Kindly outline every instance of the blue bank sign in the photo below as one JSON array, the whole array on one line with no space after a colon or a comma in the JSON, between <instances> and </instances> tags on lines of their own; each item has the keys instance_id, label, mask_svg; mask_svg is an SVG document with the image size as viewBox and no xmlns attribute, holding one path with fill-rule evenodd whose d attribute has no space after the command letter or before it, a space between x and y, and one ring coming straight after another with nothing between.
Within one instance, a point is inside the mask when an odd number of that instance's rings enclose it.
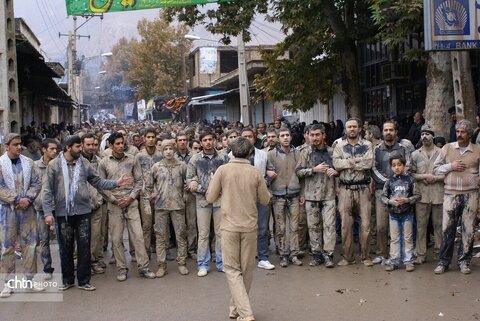
<instances>
[{"instance_id":1,"label":"blue bank sign","mask_svg":"<svg viewBox=\"0 0 480 321\"><path fill-rule=\"evenodd\" d=\"M424 0L425 36L425 46L426 50L457 50L480 49L480 0Z\"/></svg>"}]
</instances>

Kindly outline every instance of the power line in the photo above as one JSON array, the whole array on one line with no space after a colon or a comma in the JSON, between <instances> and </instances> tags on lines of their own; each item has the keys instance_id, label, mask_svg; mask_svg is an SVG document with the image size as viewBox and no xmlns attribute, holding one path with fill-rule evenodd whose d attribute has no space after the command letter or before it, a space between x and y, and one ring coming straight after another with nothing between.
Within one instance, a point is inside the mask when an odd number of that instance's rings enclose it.
<instances>
[{"instance_id":1,"label":"power line","mask_svg":"<svg viewBox=\"0 0 480 321\"><path fill-rule=\"evenodd\" d=\"M63 51L61 50L60 49L57 42L56 43L57 39L54 37L53 37L50 31L51 28L47 29L48 33L56 48L58 52L59 52ZM40 6L37 1L36 3L43 21L46 26L48 25Z\"/></svg>"}]
</instances>

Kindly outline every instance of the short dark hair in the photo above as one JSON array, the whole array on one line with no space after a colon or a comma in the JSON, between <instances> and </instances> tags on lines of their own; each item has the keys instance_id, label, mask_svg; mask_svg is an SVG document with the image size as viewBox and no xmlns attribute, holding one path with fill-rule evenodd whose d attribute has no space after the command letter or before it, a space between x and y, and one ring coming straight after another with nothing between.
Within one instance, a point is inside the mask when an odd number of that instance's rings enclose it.
<instances>
[{"instance_id":1,"label":"short dark hair","mask_svg":"<svg viewBox=\"0 0 480 321\"><path fill-rule=\"evenodd\" d=\"M380 139L381 137L381 132L378 126L374 125L368 125L366 131L368 131L372 134L375 139Z\"/></svg>"},{"instance_id":2,"label":"short dark hair","mask_svg":"<svg viewBox=\"0 0 480 321\"><path fill-rule=\"evenodd\" d=\"M319 130L324 133L325 133L325 129L324 125L320 124L314 124L310 126L309 131L310 132L312 131Z\"/></svg>"},{"instance_id":3,"label":"short dark hair","mask_svg":"<svg viewBox=\"0 0 480 321\"><path fill-rule=\"evenodd\" d=\"M229 145L231 149L233 156L237 158L247 158L249 154L252 147L248 139L244 137L240 136L236 138L229 144Z\"/></svg>"},{"instance_id":4,"label":"short dark hair","mask_svg":"<svg viewBox=\"0 0 480 321\"><path fill-rule=\"evenodd\" d=\"M201 145L200 141L195 139L194 139L190 141L189 144L189 148L192 148L193 144L196 143L200 145Z\"/></svg>"},{"instance_id":5,"label":"short dark hair","mask_svg":"<svg viewBox=\"0 0 480 321\"><path fill-rule=\"evenodd\" d=\"M189 137L188 136L186 133L186 132L183 131L179 131L176 135L175 141L178 141L178 137L185 136L187 139L187 141Z\"/></svg>"},{"instance_id":6,"label":"short dark hair","mask_svg":"<svg viewBox=\"0 0 480 321\"><path fill-rule=\"evenodd\" d=\"M278 131L278 133L283 132L287 132L287 130L290 134L291 136L291 130L289 128L285 127L281 127Z\"/></svg>"},{"instance_id":7,"label":"short dark hair","mask_svg":"<svg viewBox=\"0 0 480 321\"><path fill-rule=\"evenodd\" d=\"M72 135L68 137L64 144L64 150L66 151L68 147L72 147L75 144L81 144L82 142L81 138L79 136L75 135Z\"/></svg>"},{"instance_id":8,"label":"short dark hair","mask_svg":"<svg viewBox=\"0 0 480 321\"><path fill-rule=\"evenodd\" d=\"M59 142L55 139L49 138L47 138L43 140L41 144L41 148L43 149L47 149L49 144L54 144L58 147L57 148L59 147Z\"/></svg>"},{"instance_id":9,"label":"short dark hair","mask_svg":"<svg viewBox=\"0 0 480 321\"><path fill-rule=\"evenodd\" d=\"M205 137L210 135L215 139L216 137L214 133L209 130L205 130L201 132L199 136L199 140L202 141Z\"/></svg>"},{"instance_id":10,"label":"short dark hair","mask_svg":"<svg viewBox=\"0 0 480 321\"><path fill-rule=\"evenodd\" d=\"M406 165L406 161L404 157L401 155L392 155L394 156L390 157L389 161L389 165L391 166L394 160L398 160L404 165Z\"/></svg>"},{"instance_id":11,"label":"short dark hair","mask_svg":"<svg viewBox=\"0 0 480 321\"><path fill-rule=\"evenodd\" d=\"M117 139L122 138L125 142L125 139L123 135L124 134L122 134L118 132L114 132L109 136L108 141L110 145L113 145Z\"/></svg>"},{"instance_id":12,"label":"short dark hair","mask_svg":"<svg viewBox=\"0 0 480 321\"><path fill-rule=\"evenodd\" d=\"M308 134L310 132L312 125L308 125L306 126L305 126L304 130L304 134Z\"/></svg>"},{"instance_id":13,"label":"short dark hair","mask_svg":"<svg viewBox=\"0 0 480 321\"><path fill-rule=\"evenodd\" d=\"M395 130L398 131L398 123L394 120L387 120L383 123L382 128L383 129L385 124L393 124Z\"/></svg>"},{"instance_id":14,"label":"short dark hair","mask_svg":"<svg viewBox=\"0 0 480 321\"><path fill-rule=\"evenodd\" d=\"M345 127L347 122L351 121L355 121L357 122L357 126L360 127L362 126L362 122L359 118L355 117L351 117L345 122L344 127Z\"/></svg>"},{"instance_id":15,"label":"short dark hair","mask_svg":"<svg viewBox=\"0 0 480 321\"><path fill-rule=\"evenodd\" d=\"M156 138L157 132L156 134L156 129L152 127L148 127L150 128L146 128L144 131L143 136L146 137L148 133L153 133L155 136Z\"/></svg>"},{"instance_id":16,"label":"short dark hair","mask_svg":"<svg viewBox=\"0 0 480 321\"><path fill-rule=\"evenodd\" d=\"M275 134L278 138L278 131L274 128L269 128L267 131L267 137L268 135L268 134L272 133L276 133Z\"/></svg>"},{"instance_id":17,"label":"short dark hair","mask_svg":"<svg viewBox=\"0 0 480 321\"><path fill-rule=\"evenodd\" d=\"M231 130L228 130L225 134L227 138L234 133L236 133L238 137L238 130L234 129L229 129Z\"/></svg>"},{"instance_id":18,"label":"short dark hair","mask_svg":"<svg viewBox=\"0 0 480 321\"><path fill-rule=\"evenodd\" d=\"M248 127L244 127L246 128L243 128L240 134L240 136L243 135L244 132L251 132L254 136L255 134L253 128Z\"/></svg>"},{"instance_id":19,"label":"short dark hair","mask_svg":"<svg viewBox=\"0 0 480 321\"><path fill-rule=\"evenodd\" d=\"M84 143L85 139L95 138L94 139L97 137L92 133L88 133L84 135L83 135L81 139L82 144Z\"/></svg>"}]
</instances>

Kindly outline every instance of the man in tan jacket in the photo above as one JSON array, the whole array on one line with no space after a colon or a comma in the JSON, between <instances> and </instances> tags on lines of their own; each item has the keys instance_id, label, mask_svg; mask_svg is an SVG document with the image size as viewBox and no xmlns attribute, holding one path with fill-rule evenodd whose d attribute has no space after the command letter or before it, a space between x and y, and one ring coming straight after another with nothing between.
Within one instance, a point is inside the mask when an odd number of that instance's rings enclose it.
<instances>
[{"instance_id":1,"label":"man in tan jacket","mask_svg":"<svg viewBox=\"0 0 480 321\"><path fill-rule=\"evenodd\" d=\"M230 144L234 158L228 164L220 166L213 176L206 194L206 200L210 203L214 203L222 194L221 203L221 234L223 265L231 295L229 317L239 320L255 320L248 296L252 280L257 244L257 201L264 206L270 202L270 194L260 172L247 160L251 147L250 141L243 137L238 137Z\"/></svg>"}]
</instances>

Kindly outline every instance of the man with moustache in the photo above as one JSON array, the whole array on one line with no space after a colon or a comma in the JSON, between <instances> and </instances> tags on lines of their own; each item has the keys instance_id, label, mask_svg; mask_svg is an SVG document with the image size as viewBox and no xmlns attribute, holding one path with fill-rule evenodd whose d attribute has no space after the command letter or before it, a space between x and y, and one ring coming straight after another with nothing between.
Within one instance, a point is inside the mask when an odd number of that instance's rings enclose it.
<instances>
[{"instance_id":1,"label":"man with moustache","mask_svg":"<svg viewBox=\"0 0 480 321\"><path fill-rule=\"evenodd\" d=\"M457 264L462 274L471 274L470 263L472 258L475 224L478 213L478 201L480 180L479 176L480 158L480 146L470 143L474 130L471 122L467 120L456 121L456 141L445 145L442 150L434 165L434 171L436 175L445 175L444 184L445 192L444 196L442 233L443 237L440 249L438 266L434 270L434 274L442 274L449 268L453 255L457 223L461 222L462 230L460 243L458 249Z\"/></svg>"},{"instance_id":2,"label":"man with moustache","mask_svg":"<svg viewBox=\"0 0 480 321\"><path fill-rule=\"evenodd\" d=\"M101 178L85 158L81 157L82 148L80 136L69 136L65 143L64 152L48 164L46 177L43 183L43 208L45 215L45 221L47 225L52 225L56 220L58 242L59 242L63 284L59 290L66 290L74 286L74 265L73 256L75 239L77 247L77 279L79 288L88 291L92 291L96 289L90 282L91 274L90 232L91 228L90 220L91 210L90 195L87 182L98 189L107 190L132 184L134 180L122 176L116 180L106 180Z\"/></svg>"},{"instance_id":3,"label":"man with moustache","mask_svg":"<svg viewBox=\"0 0 480 321\"><path fill-rule=\"evenodd\" d=\"M406 169L410 169L410 153L407 148L399 144L397 135L398 133L398 127L396 122L392 120L388 120L383 125L383 131L384 141L375 147L374 154L374 162L372 174L375 181L376 217L377 256L373 261L374 264L382 263L388 255L387 247L388 239L389 217L387 207L381 201L384 183L393 175L390 164L390 157L401 155L406 161Z\"/></svg>"},{"instance_id":4,"label":"man with moustache","mask_svg":"<svg viewBox=\"0 0 480 321\"><path fill-rule=\"evenodd\" d=\"M278 132L275 128L271 128L267 130L266 146L263 150L266 152L267 152L274 149L277 146L278 142Z\"/></svg>"},{"instance_id":5,"label":"man with moustache","mask_svg":"<svg viewBox=\"0 0 480 321\"><path fill-rule=\"evenodd\" d=\"M444 191L443 181L445 175L434 175L434 163L440 157L441 149L433 144L435 134L429 125L422 125L420 137L423 146L411 154L411 173L417 184L417 187L421 195L421 199L415 204L416 224L416 233L415 264L422 264L426 262L427 240L427 226L430 216L432 219L434 234L434 254L438 255L441 242L442 232L442 218Z\"/></svg>"}]
</instances>

